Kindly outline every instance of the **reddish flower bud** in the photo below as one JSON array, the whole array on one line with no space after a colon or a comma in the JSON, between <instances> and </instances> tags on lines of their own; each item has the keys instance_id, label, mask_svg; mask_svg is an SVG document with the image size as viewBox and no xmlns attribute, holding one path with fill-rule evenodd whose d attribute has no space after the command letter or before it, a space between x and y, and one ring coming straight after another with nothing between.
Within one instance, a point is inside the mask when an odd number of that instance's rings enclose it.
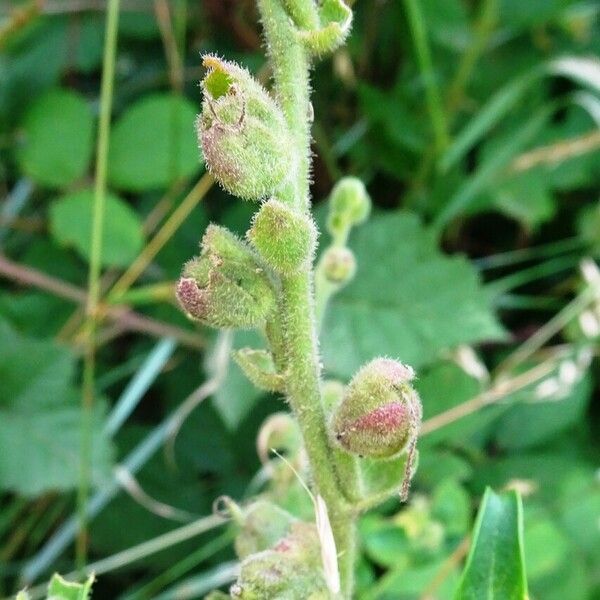
<instances>
[{"instance_id":1,"label":"reddish flower bud","mask_svg":"<svg viewBox=\"0 0 600 600\"><path fill-rule=\"evenodd\" d=\"M374 458L391 458L404 451L416 437L421 418L421 405L417 394L410 383L414 377L414 371L408 366L394 360L379 358L362 367L351 381L341 402L334 412L331 423L332 436L341 447L351 453Z\"/></svg>"}]
</instances>

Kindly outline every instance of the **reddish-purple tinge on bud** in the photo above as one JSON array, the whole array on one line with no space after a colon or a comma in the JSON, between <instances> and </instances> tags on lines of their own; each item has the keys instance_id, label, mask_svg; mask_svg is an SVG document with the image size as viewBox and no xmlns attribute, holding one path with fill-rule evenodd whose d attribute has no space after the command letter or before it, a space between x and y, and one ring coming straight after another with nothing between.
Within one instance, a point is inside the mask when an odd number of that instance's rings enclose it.
<instances>
[{"instance_id":1,"label":"reddish-purple tinge on bud","mask_svg":"<svg viewBox=\"0 0 600 600\"><path fill-rule=\"evenodd\" d=\"M375 409L358 418L349 427L358 431L370 432L375 435L385 435L407 426L409 418L407 411L406 405L399 402L391 402Z\"/></svg>"},{"instance_id":2,"label":"reddish-purple tinge on bud","mask_svg":"<svg viewBox=\"0 0 600 600\"><path fill-rule=\"evenodd\" d=\"M197 319L202 319L206 313L207 307L206 291L200 289L194 279L186 277L182 277L177 284L176 293L179 302L185 312Z\"/></svg>"},{"instance_id":3,"label":"reddish-purple tinge on bud","mask_svg":"<svg viewBox=\"0 0 600 600\"><path fill-rule=\"evenodd\" d=\"M415 376L412 368L397 361L379 357L361 368L349 384L342 400L333 413L331 423L331 435L348 452L374 458L391 458L405 450L417 434L421 418L421 405L417 392L412 388L411 383Z\"/></svg>"}]
</instances>

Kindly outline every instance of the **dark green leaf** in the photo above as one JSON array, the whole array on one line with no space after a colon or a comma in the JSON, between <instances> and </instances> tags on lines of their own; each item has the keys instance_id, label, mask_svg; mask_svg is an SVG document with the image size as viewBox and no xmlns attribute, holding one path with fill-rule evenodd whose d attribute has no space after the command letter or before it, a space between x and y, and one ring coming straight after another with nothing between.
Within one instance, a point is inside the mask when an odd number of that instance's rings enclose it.
<instances>
[{"instance_id":1,"label":"dark green leaf","mask_svg":"<svg viewBox=\"0 0 600 600\"><path fill-rule=\"evenodd\" d=\"M358 229L351 244L357 257L358 270L355 280L334 299L326 314L323 338L323 351L326 367L338 376L349 377L360 365L376 356L389 355L417 368L434 361L442 350L461 344L503 338L503 330L496 320L488 300L471 265L462 257L446 257L438 251L431 237L412 214L396 213L375 216L368 224Z\"/></svg>"},{"instance_id":2,"label":"dark green leaf","mask_svg":"<svg viewBox=\"0 0 600 600\"><path fill-rule=\"evenodd\" d=\"M523 538L522 507L520 496L513 491L498 495L488 487L485 494L480 508L471 543L471 548L458 590L454 600L525 600L527 596L527 585L525 573Z\"/></svg>"}]
</instances>

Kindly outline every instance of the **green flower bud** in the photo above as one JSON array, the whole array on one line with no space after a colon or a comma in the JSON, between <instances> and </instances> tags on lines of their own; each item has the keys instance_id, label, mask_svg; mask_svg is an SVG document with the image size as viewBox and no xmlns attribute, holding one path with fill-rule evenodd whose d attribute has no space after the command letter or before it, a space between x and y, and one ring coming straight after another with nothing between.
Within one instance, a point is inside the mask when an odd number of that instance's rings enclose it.
<instances>
[{"instance_id":1,"label":"green flower bud","mask_svg":"<svg viewBox=\"0 0 600 600\"><path fill-rule=\"evenodd\" d=\"M345 247L331 247L327 249L322 258L322 267L325 277L329 282L340 286L349 283L353 278L356 271L356 261L353 252L349 249Z\"/></svg>"},{"instance_id":2,"label":"green flower bud","mask_svg":"<svg viewBox=\"0 0 600 600\"><path fill-rule=\"evenodd\" d=\"M177 297L182 308L191 317L214 327L233 328L248 328L260 326L265 320L275 305L275 298L271 283L266 274L257 261L250 248L226 229L215 225L209 225L203 239L201 255L186 264L177 286Z\"/></svg>"},{"instance_id":3,"label":"green flower bud","mask_svg":"<svg viewBox=\"0 0 600 600\"><path fill-rule=\"evenodd\" d=\"M243 523L240 532L235 540L235 549L238 556L242 559L272 547L288 533L291 526L296 520L292 515L271 502L264 500L258 500L243 511Z\"/></svg>"},{"instance_id":4,"label":"green flower bud","mask_svg":"<svg viewBox=\"0 0 600 600\"><path fill-rule=\"evenodd\" d=\"M335 237L346 234L349 228L364 222L369 216L371 205L371 200L362 181L354 177L345 177L338 182L333 189L330 198L329 215L327 225L328 231Z\"/></svg>"},{"instance_id":5,"label":"green flower bud","mask_svg":"<svg viewBox=\"0 0 600 600\"><path fill-rule=\"evenodd\" d=\"M417 394L410 383L414 376L413 370L409 367L391 359L380 358L372 361L360 369L350 383L340 405L335 409L331 422L332 437L349 453L375 458L392 458L411 446L416 437L421 419L421 405Z\"/></svg>"},{"instance_id":6,"label":"green flower bud","mask_svg":"<svg viewBox=\"0 0 600 600\"><path fill-rule=\"evenodd\" d=\"M243 348L232 353L233 358L240 367L251 382L259 388L275 392L283 392L285 389L285 379L283 375L278 373L271 353L265 350L257 350L249 348Z\"/></svg>"},{"instance_id":7,"label":"green flower bud","mask_svg":"<svg viewBox=\"0 0 600 600\"><path fill-rule=\"evenodd\" d=\"M278 200L269 199L255 215L250 229L248 233L248 237L266 264L278 272L283 274L297 271L308 267L313 255L317 234L316 228L311 218L297 212Z\"/></svg>"},{"instance_id":8,"label":"green flower bud","mask_svg":"<svg viewBox=\"0 0 600 600\"><path fill-rule=\"evenodd\" d=\"M199 139L208 168L225 190L241 198L252 200L259 200L274 192L286 179L291 171L291 155L289 151L288 132L282 111L266 90L244 69L234 63L205 55L203 63L209 70L202 84L204 92L203 111L197 121Z\"/></svg>"},{"instance_id":9,"label":"green flower bud","mask_svg":"<svg viewBox=\"0 0 600 600\"><path fill-rule=\"evenodd\" d=\"M305 600L309 598L325 600L331 598L327 591L321 563L319 538L314 524L298 522L291 526L290 534L278 541L272 549L251 555L242 562L239 579L230 589L231 597L240 600Z\"/></svg>"}]
</instances>

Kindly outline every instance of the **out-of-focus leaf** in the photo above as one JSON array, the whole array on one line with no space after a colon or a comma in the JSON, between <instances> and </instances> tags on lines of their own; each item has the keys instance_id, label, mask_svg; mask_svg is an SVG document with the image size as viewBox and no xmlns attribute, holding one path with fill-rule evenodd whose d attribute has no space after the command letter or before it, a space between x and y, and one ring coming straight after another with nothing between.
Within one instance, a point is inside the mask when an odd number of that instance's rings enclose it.
<instances>
[{"instance_id":1,"label":"out-of-focus leaf","mask_svg":"<svg viewBox=\"0 0 600 600\"><path fill-rule=\"evenodd\" d=\"M360 522L360 529L361 539L367 556L377 564L384 566L396 566L400 564L406 565L409 559L408 552L410 545L409 541L403 528L377 515L368 515Z\"/></svg>"},{"instance_id":2,"label":"out-of-focus leaf","mask_svg":"<svg viewBox=\"0 0 600 600\"><path fill-rule=\"evenodd\" d=\"M511 177L492 189L493 203L500 211L514 218L529 229L534 229L551 219L556 213L556 202L543 177L540 172L530 172L516 177Z\"/></svg>"},{"instance_id":3,"label":"out-of-focus leaf","mask_svg":"<svg viewBox=\"0 0 600 600\"><path fill-rule=\"evenodd\" d=\"M82 584L67 581L58 574L54 574L50 581L48 589L48 596L49 600L89 600L91 597L91 592L95 577L92 575Z\"/></svg>"},{"instance_id":4,"label":"out-of-focus leaf","mask_svg":"<svg viewBox=\"0 0 600 600\"><path fill-rule=\"evenodd\" d=\"M338 376L349 378L360 365L378 355L394 356L417 368L433 361L442 350L461 344L503 337L503 331L494 316L487 297L479 283L476 272L464 258L443 256L437 249L431 237L413 214L398 213L376 216L367 224L358 229L351 244L357 257L358 271L355 280L334 299L326 314L323 338L323 352L327 369Z\"/></svg>"},{"instance_id":5,"label":"out-of-focus leaf","mask_svg":"<svg viewBox=\"0 0 600 600\"><path fill-rule=\"evenodd\" d=\"M105 212L101 258L103 265L125 267L133 261L143 247L143 236L142 225L137 214L120 198L108 193L105 198ZM59 198L53 201L50 210L51 231L54 237L61 244L74 247L83 258L89 259L90 254L94 192L90 190L83 190Z\"/></svg>"},{"instance_id":6,"label":"out-of-focus leaf","mask_svg":"<svg viewBox=\"0 0 600 600\"><path fill-rule=\"evenodd\" d=\"M250 412L260 398L264 395L264 391L260 390L250 383L237 363L231 359L226 377L212 398L215 407L225 423L230 430L235 430L241 422ZM235 333L234 349L240 349L245 347L262 348L264 344L258 335L252 331L239 331Z\"/></svg>"},{"instance_id":7,"label":"out-of-focus leaf","mask_svg":"<svg viewBox=\"0 0 600 600\"><path fill-rule=\"evenodd\" d=\"M17 157L23 172L39 184L53 188L64 187L83 176L87 170L93 149L94 119L87 101L79 94L69 90L57 89L48 92L36 100L29 108L22 123L23 140L17 151Z\"/></svg>"},{"instance_id":8,"label":"out-of-focus leaf","mask_svg":"<svg viewBox=\"0 0 600 600\"><path fill-rule=\"evenodd\" d=\"M522 506L520 497L517 492L512 491L499 495L488 488L485 493L474 530L471 548L458 590L454 600L527 600L527 584L525 570L523 540Z\"/></svg>"},{"instance_id":9,"label":"out-of-focus leaf","mask_svg":"<svg viewBox=\"0 0 600 600\"><path fill-rule=\"evenodd\" d=\"M470 524L471 505L469 495L465 489L454 479L447 479L434 489L431 509L433 518L441 522L444 526L445 533L450 536L463 536L469 528Z\"/></svg>"},{"instance_id":10,"label":"out-of-focus leaf","mask_svg":"<svg viewBox=\"0 0 600 600\"><path fill-rule=\"evenodd\" d=\"M564 399L533 402L521 402L507 410L500 420L495 429L495 437L499 447L514 449L525 448L542 443L550 439L558 433L573 425L579 421L585 413L593 389L589 377L585 377L574 386L570 394Z\"/></svg>"},{"instance_id":11,"label":"out-of-focus leaf","mask_svg":"<svg viewBox=\"0 0 600 600\"><path fill-rule=\"evenodd\" d=\"M3 489L16 491L25 495L35 495L51 489L68 489L75 486L79 479L81 420L79 394L71 385L75 359L67 350L50 341L39 341L22 337L0 322L0 448L0 485ZM109 475L112 455L109 442L102 432L103 403L97 401L93 415L92 460L92 480L98 484Z\"/></svg>"},{"instance_id":12,"label":"out-of-focus leaf","mask_svg":"<svg viewBox=\"0 0 600 600\"><path fill-rule=\"evenodd\" d=\"M193 175L200 167L200 160L194 125L197 109L188 99L168 94L156 94L144 98L129 108L120 118L115 125L112 134L108 162L108 177L112 185L127 191L142 191L162 188L179 179Z\"/></svg>"}]
</instances>

